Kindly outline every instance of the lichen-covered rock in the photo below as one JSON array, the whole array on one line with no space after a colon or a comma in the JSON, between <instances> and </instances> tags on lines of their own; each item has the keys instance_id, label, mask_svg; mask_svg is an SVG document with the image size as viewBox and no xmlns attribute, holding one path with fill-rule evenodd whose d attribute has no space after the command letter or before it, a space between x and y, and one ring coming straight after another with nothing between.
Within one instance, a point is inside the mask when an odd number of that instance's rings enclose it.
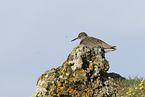
<instances>
[{"instance_id":1,"label":"lichen-covered rock","mask_svg":"<svg viewBox=\"0 0 145 97\"><path fill-rule=\"evenodd\" d=\"M78 45L77 47L72 50L67 59L63 64L64 65L57 67L59 68L54 68L45 72L45 73L40 76L37 83L37 87L33 94L30 97L76 97L92 97L113 96L117 95L117 85L114 83L112 78L106 75L109 68L109 66L108 62L105 58L105 53L103 48L96 47L92 49L89 48L83 45Z\"/></svg>"}]
</instances>

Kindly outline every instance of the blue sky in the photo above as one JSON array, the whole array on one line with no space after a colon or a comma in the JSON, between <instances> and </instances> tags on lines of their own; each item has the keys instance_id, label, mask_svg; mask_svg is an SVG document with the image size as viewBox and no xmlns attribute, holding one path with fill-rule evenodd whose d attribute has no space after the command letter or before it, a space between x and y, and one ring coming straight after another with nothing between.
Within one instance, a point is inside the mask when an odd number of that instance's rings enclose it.
<instances>
[{"instance_id":1,"label":"blue sky","mask_svg":"<svg viewBox=\"0 0 145 97\"><path fill-rule=\"evenodd\" d=\"M145 0L1 0L0 3L0 75L1 79L0 82L1 86L0 91L0 97L29 97L33 92L36 88L36 83L39 76L47 70L61 66L66 59L69 53L79 44L79 40L72 42L70 41L77 36L79 32L84 31L89 35L103 40L109 44L117 46L117 51L106 53L106 59L110 62L110 67L109 72L115 72L125 77L139 75L139 77L145 77L145 62L144 64L145 46Z\"/></svg>"}]
</instances>

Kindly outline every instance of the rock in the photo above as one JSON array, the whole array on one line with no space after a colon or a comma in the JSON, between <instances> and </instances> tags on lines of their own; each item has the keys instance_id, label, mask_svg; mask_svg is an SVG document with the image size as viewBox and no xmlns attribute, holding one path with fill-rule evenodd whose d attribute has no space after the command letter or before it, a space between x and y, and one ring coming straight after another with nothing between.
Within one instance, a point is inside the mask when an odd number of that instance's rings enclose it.
<instances>
[{"instance_id":1,"label":"rock","mask_svg":"<svg viewBox=\"0 0 145 97\"><path fill-rule=\"evenodd\" d=\"M78 45L77 47L72 50L67 59L63 64L64 65L57 67L59 68L51 68L53 69L47 71L39 77L37 84L37 88L36 89L30 97L73 97L77 95L77 97L84 97L88 96L93 97L100 96L98 97L107 96L105 97L110 96L108 97L117 95L117 90L116 85L113 81L114 79L112 78L115 78L109 75L111 74L107 74L109 67L108 61L105 58L105 54L103 48L96 48L91 49L83 45Z\"/></svg>"},{"instance_id":2,"label":"rock","mask_svg":"<svg viewBox=\"0 0 145 97\"><path fill-rule=\"evenodd\" d=\"M106 76L109 77L113 78L115 81L128 80L124 77L123 77L120 75L116 73L112 72L113 73L106 73Z\"/></svg>"}]
</instances>

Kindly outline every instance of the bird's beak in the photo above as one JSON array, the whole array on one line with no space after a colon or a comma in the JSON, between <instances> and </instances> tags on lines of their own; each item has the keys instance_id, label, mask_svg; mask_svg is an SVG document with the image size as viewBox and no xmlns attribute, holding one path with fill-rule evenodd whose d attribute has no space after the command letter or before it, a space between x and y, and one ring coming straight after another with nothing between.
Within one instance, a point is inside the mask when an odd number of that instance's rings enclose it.
<instances>
[{"instance_id":1,"label":"bird's beak","mask_svg":"<svg viewBox=\"0 0 145 97\"><path fill-rule=\"evenodd\" d=\"M70 41L72 42L80 38L78 37L72 40Z\"/></svg>"}]
</instances>

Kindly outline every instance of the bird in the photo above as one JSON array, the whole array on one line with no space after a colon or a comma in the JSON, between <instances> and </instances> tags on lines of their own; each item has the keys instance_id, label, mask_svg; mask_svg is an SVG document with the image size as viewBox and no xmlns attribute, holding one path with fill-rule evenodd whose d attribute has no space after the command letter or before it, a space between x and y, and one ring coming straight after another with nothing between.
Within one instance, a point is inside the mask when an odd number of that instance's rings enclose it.
<instances>
[{"instance_id":1,"label":"bird","mask_svg":"<svg viewBox=\"0 0 145 97\"><path fill-rule=\"evenodd\" d=\"M70 42L76 41L74 40L80 39L81 41L80 42L80 46L82 44L92 49L92 48L96 47L100 47L104 49L105 53L112 51L115 51L116 50L116 46L112 46L99 39L93 37L89 37L85 32L80 32L82 33L79 33L77 38L74 39Z\"/></svg>"}]
</instances>

